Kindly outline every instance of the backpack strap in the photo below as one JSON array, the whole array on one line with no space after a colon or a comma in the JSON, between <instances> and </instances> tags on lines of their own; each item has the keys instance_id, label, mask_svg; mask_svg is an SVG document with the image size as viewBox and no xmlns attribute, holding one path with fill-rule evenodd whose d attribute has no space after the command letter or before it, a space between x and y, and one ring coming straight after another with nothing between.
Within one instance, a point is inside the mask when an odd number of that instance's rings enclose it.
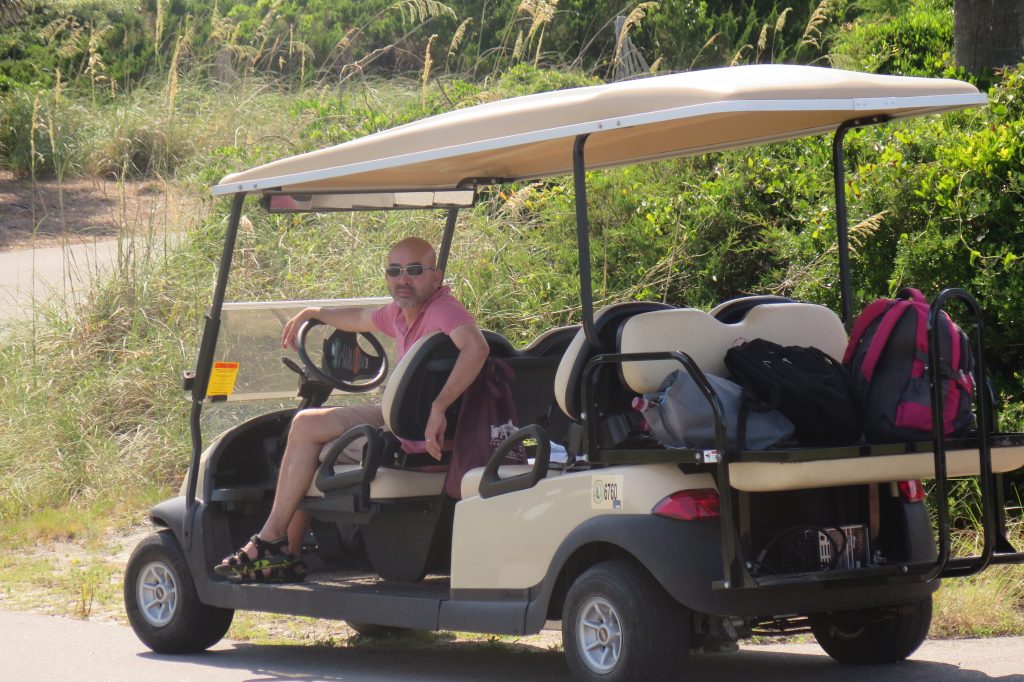
<instances>
[{"instance_id":1,"label":"backpack strap","mask_svg":"<svg viewBox=\"0 0 1024 682\"><path fill-rule=\"evenodd\" d=\"M860 370L865 380L870 381L881 354L896 324L912 303L906 300L896 300L885 311L872 339L863 360Z\"/></svg>"},{"instance_id":2,"label":"backpack strap","mask_svg":"<svg viewBox=\"0 0 1024 682\"><path fill-rule=\"evenodd\" d=\"M966 400L970 400L975 388L972 375L963 371L962 356L972 353L966 337L944 311L942 317L946 322L946 327L950 334L951 340L951 360L944 368L949 372L949 378L946 397L944 401L944 431L946 435L952 433L957 415L960 409L960 404L958 400L958 392L963 391L966 395Z\"/></svg>"},{"instance_id":3,"label":"backpack strap","mask_svg":"<svg viewBox=\"0 0 1024 682\"><path fill-rule=\"evenodd\" d=\"M927 325L927 321L929 309L927 303L915 302L909 304L913 307L917 319L917 323L915 335L915 357L912 365L911 376L914 378L920 378L924 374L929 358L929 345ZM954 352L954 357L958 357L958 353Z\"/></svg>"},{"instance_id":4,"label":"backpack strap","mask_svg":"<svg viewBox=\"0 0 1024 682\"><path fill-rule=\"evenodd\" d=\"M894 298L909 300L918 303L925 303L927 306L927 300L923 293L919 289L912 287L904 287L899 290Z\"/></svg>"},{"instance_id":5,"label":"backpack strap","mask_svg":"<svg viewBox=\"0 0 1024 682\"><path fill-rule=\"evenodd\" d=\"M858 316L851 333L849 341L842 361L844 365L850 366L857 348L869 326L891 306L894 302L889 299L878 299L873 302Z\"/></svg>"}]
</instances>

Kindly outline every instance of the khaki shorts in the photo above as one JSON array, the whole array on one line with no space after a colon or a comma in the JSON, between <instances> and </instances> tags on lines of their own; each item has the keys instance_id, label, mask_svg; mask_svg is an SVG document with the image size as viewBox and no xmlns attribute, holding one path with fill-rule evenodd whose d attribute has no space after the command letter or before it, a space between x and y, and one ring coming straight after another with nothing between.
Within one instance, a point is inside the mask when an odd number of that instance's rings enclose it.
<instances>
[{"instance_id":1,"label":"khaki shorts","mask_svg":"<svg viewBox=\"0 0 1024 682\"><path fill-rule=\"evenodd\" d=\"M332 413L337 419L339 427L339 438L353 427L366 424L378 429L384 425L382 409L380 405L353 405L332 408ZM347 445L337 458L336 463L341 464L357 464L361 463L363 451L366 438L359 438ZM320 462L324 459L330 447L338 439L333 439L322 446L319 456Z\"/></svg>"}]
</instances>

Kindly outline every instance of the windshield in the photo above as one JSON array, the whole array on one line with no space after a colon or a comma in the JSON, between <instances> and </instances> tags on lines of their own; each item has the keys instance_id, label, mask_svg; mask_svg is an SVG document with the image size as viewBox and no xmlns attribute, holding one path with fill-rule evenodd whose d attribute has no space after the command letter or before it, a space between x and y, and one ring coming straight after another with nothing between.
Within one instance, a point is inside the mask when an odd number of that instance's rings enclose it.
<instances>
[{"instance_id":1,"label":"windshield","mask_svg":"<svg viewBox=\"0 0 1024 682\"><path fill-rule=\"evenodd\" d=\"M223 305L222 318L207 398L212 401L243 401L296 398L299 376L282 362L282 358L288 358L301 367L298 355L294 350L281 348L281 336L285 322L304 308L312 306L381 306L391 301L385 297L369 298L263 302L230 302ZM319 363L323 341L334 329L327 326L319 326L310 330L307 339L307 351L314 362ZM392 340L382 335L376 335L387 350L391 366L394 367L394 345ZM376 395L382 389L378 388L369 395Z\"/></svg>"}]
</instances>

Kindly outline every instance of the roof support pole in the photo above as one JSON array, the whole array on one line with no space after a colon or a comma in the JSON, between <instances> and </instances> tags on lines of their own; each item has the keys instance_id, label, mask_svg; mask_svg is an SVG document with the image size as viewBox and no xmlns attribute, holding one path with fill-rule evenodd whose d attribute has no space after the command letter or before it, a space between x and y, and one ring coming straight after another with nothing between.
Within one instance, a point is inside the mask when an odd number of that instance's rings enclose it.
<instances>
[{"instance_id":1,"label":"roof support pole","mask_svg":"<svg viewBox=\"0 0 1024 682\"><path fill-rule=\"evenodd\" d=\"M852 285L849 255L848 218L846 195L843 144L846 133L858 124L854 120L840 125L835 132L832 144L832 158L836 213L840 277L841 311L843 322L849 330L853 317Z\"/></svg>"},{"instance_id":2,"label":"roof support pole","mask_svg":"<svg viewBox=\"0 0 1024 682\"><path fill-rule=\"evenodd\" d=\"M579 263L581 312L581 321L585 336L591 343L596 343L593 326L593 294L592 290L589 227L589 222L587 206L584 146L590 134L576 136L573 148L573 171Z\"/></svg>"},{"instance_id":3,"label":"roof support pole","mask_svg":"<svg viewBox=\"0 0 1024 682\"><path fill-rule=\"evenodd\" d=\"M213 300L206 316L192 386L192 407L190 419L190 425L192 440L192 455L186 491L186 504L189 520L195 508L195 497L197 486L199 463L203 445L200 420L203 402L206 397L215 348L219 332L221 313L243 205L246 193L239 193L234 196L216 280ZM187 544L191 542L191 522L184 529Z\"/></svg>"},{"instance_id":4,"label":"roof support pole","mask_svg":"<svg viewBox=\"0 0 1024 682\"><path fill-rule=\"evenodd\" d=\"M452 208L447 210L446 224L437 256L438 258L437 267L443 273L446 268L448 258L450 251L459 208Z\"/></svg>"},{"instance_id":5,"label":"roof support pole","mask_svg":"<svg viewBox=\"0 0 1024 682\"><path fill-rule=\"evenodd\" d=\"M832 157L837 227L842 320L848 329L853 325L853 314L852 275L850 269L848 224L843 144L847 132L856 128L881 124L891 119L889 115L877 115L868 117L848 120L837 127L832 144Z\"/></svg>"}]
</instances>

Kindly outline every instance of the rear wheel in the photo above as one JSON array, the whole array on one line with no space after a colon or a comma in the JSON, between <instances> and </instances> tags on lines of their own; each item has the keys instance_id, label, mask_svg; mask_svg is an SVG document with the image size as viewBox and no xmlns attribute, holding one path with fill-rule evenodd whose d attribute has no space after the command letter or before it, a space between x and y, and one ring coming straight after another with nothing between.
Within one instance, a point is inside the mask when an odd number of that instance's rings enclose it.
<instances>
[{"instance_id":1,"label":"rear wheel","mask_svg":"<svg viewBox=\"0 0 1024 682\"><path fill-rule=\"evenodd\" d=\"M232 621L234 611L205 605L200 602L182 550L170 531L162 531L146 537L132 553L126 569L124 581L124 601L129 622L139 639L157 653L192 653L202 651L219 641L227 631Z\"/></svg>"},{"instance_id":2,"label":"rear wheel","mask_svg":"<svg viewBox=\"0 0 1024 682\"><path fill-rule=\"evenodd\" d=\"M876 664L902 661L915 651L926 639L932 615L932 598L929 596L922 600L898 606L816 615L811 617L811 627L818 644L836 661L847 664Z\"/></svg>"},{"instance_id":3,"label":"rear wheel","mask_svg":"<svg viewBox=\"0 0 1024 682\"><path fill-rule=\"evenodd\" d=\"M595 565L582 574L569 589L564 607L562 624L563 642L568 664L576 679L605 681L679 679L685 667L690 645L689 614L641 567L633 561L618 559Z\"/></svg>"}]
</instances>

